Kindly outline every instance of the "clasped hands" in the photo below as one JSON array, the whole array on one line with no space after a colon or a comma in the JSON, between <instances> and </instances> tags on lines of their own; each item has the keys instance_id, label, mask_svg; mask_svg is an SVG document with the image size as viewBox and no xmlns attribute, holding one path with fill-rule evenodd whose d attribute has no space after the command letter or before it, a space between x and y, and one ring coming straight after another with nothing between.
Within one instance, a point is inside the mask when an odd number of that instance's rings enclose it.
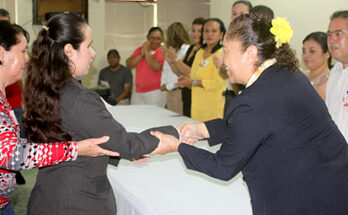
<instances>
[{"instance_id":1,"label":"clasped hands","mask_svg":"<svg viewBox=\"0 0 348 215\"><path fill-rule=\"evenodd\" d=\"M186 122L182 124L177 128L180 134L180 140L175 137L171 135L164 134L158 131L152 131L150 132L151 134L159 139L159 143L157 147L150 155L163 154L169 153L170 152L174 152L178 151L179 145L182 144L187 144L192 145L198 141L205 138L209 138L209 134L207 129L204 123L196 123Z\"/></svg>"}]
</instances>

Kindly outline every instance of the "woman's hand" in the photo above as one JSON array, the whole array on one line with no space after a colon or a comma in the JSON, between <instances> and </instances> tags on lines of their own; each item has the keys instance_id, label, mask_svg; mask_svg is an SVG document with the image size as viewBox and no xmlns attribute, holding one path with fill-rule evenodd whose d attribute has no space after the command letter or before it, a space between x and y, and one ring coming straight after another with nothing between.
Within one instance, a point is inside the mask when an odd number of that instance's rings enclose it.
<instances>
[{"instance_id":1,"label":"woman's hand","mask_svg":"<svg viewBox=\"0 0 348 215\"><path fill-rule=\"evenodd\" d=\"M181 125L180 124L179 128L181 139L182 142L190 144L193 144L199 140L210 137L209 133L204 123L196 123L186 122Z\"/></svg>"},{"instance_id":2,"label":"woman's hand","mask_svg":"<svg viewBox=\"0 0 348 215\"><path fill-rule=\"evenodd\" d=\"M177 56L176 51L173 47L169 47L167 50L167 56L166 56L169 61L168 62L174 63L178 57Z\"/></svg>"},{"instance_id":3,"label":"woman's hand","mask_svg":"<svg viewBox=\"0 0 348 215\"><path fill-rule=\"evenodd\" d=\"M175 63L175 62L177 58L176 52L174 48L173 47L169 47L169 48L163 46L162 48L162 52L164 56L166 61L170 64Z\"/></svg>"},{"instance_id":4,"label":"woman's hand","mask_svg":"<svg viewBox=\"0 0 348 215\"><path fill-rule=\"evenodd\" d=\"M215 64L218 69L220 69L223 64L223 56L222 55L219 57L218 58L215 54L212 56Z\"/></svg>"},{"instance_id":5,"label":"woman's hand","mask_svg":"<svg viewBox=\"0 0 348 215\"><path fill-rule=\"evenodd\" d=\"M181 77L180 75L178 79L177 86L179 86L181 88L188 87L186 88L191 88L192 86L192 80L189 76L185 76L181 75Z\"/></svg>"},{"instance_id":6,"label":"woman's hand","mask_svg":"<svg viewBox=\"0 0 348 215\"><path fill-rule=\"evenodd\" d=\"M148 41L144 42L144 43L142 47L141 54L141 56L143 56L145 55L145 51L150 51L150 43L151 42Z\"/></svg>"},{"instance_id":7,"label":"woman's hand","mask_svg":"<svg viewBox=\"0 0 348 215\"><path fill-rule=\"evenodd\" d=\"M98 138L93 138L87 139L80 141L77 142L78 148L78 156L98 157L99 156L114 156L116 157L121 155L117 152L110 151L102 148L99 146L97 145L107 142L110 138L106 136Z\"/></svg>"},{"instance_id":8,"label":"woman's hand","mask_svg":"<svg viewBox=\"0 0 348 215\"><path fill-rule=\"evenodd\" d=\"M167 91L166 84L164 84L160 87L160 91Z\"/></svg>"},{"instance_id":9,"label":"woman's hand","mask_svg":"<svg viewBox=\"0 0 348 215\"><path fill-rule=\"evenodd\" d=\"M178 145L179 147L180 142L178 139L171 135L164 134L158 131L151 131L150 134L158 138L159 139L159 143L156 149L149 155L153 156L152 155L160 154L162 155L170 152L174 152L178 150Z\"/></svg>"}]
</instances>

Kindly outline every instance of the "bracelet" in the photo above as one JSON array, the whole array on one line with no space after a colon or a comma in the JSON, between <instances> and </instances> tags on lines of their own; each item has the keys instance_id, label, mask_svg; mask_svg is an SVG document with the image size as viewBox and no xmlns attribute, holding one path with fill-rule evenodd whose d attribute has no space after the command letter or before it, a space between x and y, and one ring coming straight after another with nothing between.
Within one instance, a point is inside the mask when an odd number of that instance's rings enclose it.
<instances>
[{"instance_id":1,"label":"bracelet","mask_svg":"<svg viewBox=\"0 0 348 215\"><path fill-rule=\"evenodd\" d=\"M196 87L198 83L198 80L192 80L192 86Z\"/></svg>"},{"instance_id":2,"label":"bracelet","mask_svg":"<svg viewBox=\"0 0 348 215\"><path fill-rule=\"evenodd\" d=\"M179 60L178 56L177 58L176 56L175 62L178 62Z\"/></svg>"}]
</instances>

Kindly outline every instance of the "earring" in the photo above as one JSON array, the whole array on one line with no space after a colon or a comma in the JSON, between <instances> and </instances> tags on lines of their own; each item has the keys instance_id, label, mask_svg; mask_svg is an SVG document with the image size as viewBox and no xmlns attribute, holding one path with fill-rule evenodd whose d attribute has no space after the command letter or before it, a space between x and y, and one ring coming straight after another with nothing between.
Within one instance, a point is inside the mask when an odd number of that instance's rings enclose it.
<instances>
[{"instance_id":1,"label":"earring","mask_svg":"<svg viewBox=\"0 0 348 215\"><path fill-rule=\"evenodd\" d=\"M206 44L206 42L207 41L203 40L203 44Z\"/></svg>"},{"instance_id":2,"label":"earring","mask_svg":"<svg viewBox=\"0 0 348 215\"><path fill-rule=\"evenodd\" d=\"M224 44L223 43L221 38L220 37L219 44L220 45Z\"/></svg>"}]
</instances>

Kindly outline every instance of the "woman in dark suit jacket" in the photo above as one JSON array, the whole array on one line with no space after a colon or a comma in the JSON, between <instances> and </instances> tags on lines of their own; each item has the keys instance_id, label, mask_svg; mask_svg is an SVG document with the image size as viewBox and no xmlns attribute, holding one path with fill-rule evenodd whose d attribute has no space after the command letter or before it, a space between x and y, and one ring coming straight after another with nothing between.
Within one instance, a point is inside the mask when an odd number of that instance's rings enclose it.
<instances>
[{"instance_id":1,"label":"woman in dark suit jacket","mask_svg":"<svg viewBox=\"0 0 348 215\"><path fill-rule=\"evenodd\" d=\"M199 171L216 178L224 180L230 180L241 170L248 186L254 215L330 214L341 215L348 214L348 150L346 141L331 118L324 103L306 78L298 69L298 62L288 44L283 41L275 41L275 36L270 32L271 24L248 15L243 15L234 21L224 39L224 62L227 67L230 82L243 84L247 87L231 102L225 119L218 119L198 124L187 123L181 126L181 134L183 141L191 142L198 139L207 138L210 146L222 143L220 150L214 153L185 144L181 143L176 139L158 132L152 133L167 144L167 151L173 151L178 150L184 161L187 168ZM289 29L284 20L276 19L272 26L279 24L281 34Z\"/></svg>"},{"instance_id":2,"label":"woman in dark suit jacket","mask_svg":"<svg viewBox=\"0 0 348 215\"><path fill-rule=\"evenodd\" d=\"M79 82L75 79L88 73L89 66L96 53L91 46L92 40L92 32L88 25L80 18L72 14L61 14L53 17L39 34L37 40L34 42L26 82L25 100L27 112L27 116L25 120L27 136L30 140L46 142L67 140L74 139L78 140L93 136L102 136L107 134L111 140L101 146L112 151L118 150L121 158L132 159L155 151L159 141L148 132L136 133L127 132L123 126L118 123L106 109L103 102L97 94L81 86ZM95 158L81 157L69 165L58 165L53 168L41 168L38 174L37 181L31 195L28 206L28 214L55 215L93 215L97 214L116 215L116 203L111 186L106 175L107 164L118 165L119 158L106 156ZM179 135L173 126L159 128L164 132Z\"/></svg>"}]
</instances>

